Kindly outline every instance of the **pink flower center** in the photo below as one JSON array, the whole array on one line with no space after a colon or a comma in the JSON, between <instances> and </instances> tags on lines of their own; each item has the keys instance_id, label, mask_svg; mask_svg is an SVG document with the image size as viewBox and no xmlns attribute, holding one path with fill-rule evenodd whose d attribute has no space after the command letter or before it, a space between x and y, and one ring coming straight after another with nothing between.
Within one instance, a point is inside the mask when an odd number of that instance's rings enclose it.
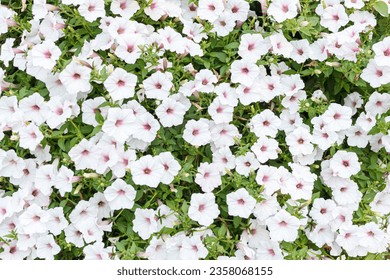
<instances>
[{"instance_id":1,"label":"pink flower center","mask_svg":"<svg viewBox=\"0 0 390 280\"><path fill-rule=\"evenodd\" d=\"M126 1L124 1L120 3L120 9L124 10L124 8L125 10L127 6Z\"/></svg>"},{"instance_id":2,"label":"pink flower center","mask_svg":"<svg viewBox=\"0 0 390 280\"><path fill-rule=\"evenodd\" d=\"M151 129L151 125L147 123L143 125L143 127L145 130L150 131Z\"/></svg>"},{"instance_id":3,"label":"pink flower center","mask_svg":"<svg viewBox=\"0 0 390 280\"><path fill-rule=\"evenodd\" d=\"M244 205L245 203L244 199L240 198L242 199L237 200L237 203L240 205Z\"/></svg>"},{"instance_id":4,"label":"pink flower center","mask_svg":"<svg viewBox=\"0 0 390 280\"><path fill-rule=\"evenodd\" d=\"M342 161L343 166L348 167L349 167L350 163L349 165L349 161L345 160Z\"/></svg>"},{"instance_id":5,"label":"pink flower center","mask_svg":"<svg viewBox=\"0 0 390 280\"><path fill-rule=\"evenodd\" d=\"M81 75L78 73L74 73L72 77L73 77L73 79L77 80L81 78Z\"/></svg>"},{"instance_id":6,"label":"pink flower center","mask_svg":"<svg viewBox=\"0 0 390 280\"><path fill-rule=\"evenodd\" d=\"M125 82L123 80L119 80L117 83L117 86L120 87L121 87L125 86Z\"/></svg>"},{"instance_id":7,"label":"pink flower center","mask_svg":"<svg viewBox=\"0 0 390 280\"><path fill-rule=\"evenodd\" d=\"M134 46L132 45L128 45L127 47L127 51L128 53L132 53L134 50Z\"/></svg>"},{"instance_id":8,"label":"pink flower center","mask_svg":"<svg viewBox=\"0 0 390 280\"><path fill-rule=\"evenodd\" d=\"M192 2L189 7L189 9L191 12L195 12L197 9L197 8Z\"/></svg>"},{"instance_id":9,"label":"pink flower center","mask_svg":"<svg viewBox=\"0 0 390 280\"><path fill-rule=\"evenodd\" d=\"M119 34L123 34L125 32L125 28L121 27L120 26L117 30L118 35Z\"/></svg>"},{"instance_id":10,"label":"pink flower center","mask_svg":"<svg viewBox=\"0 0 390 280\"><path fill-rule=\"evenodd\" d=\"M34 222L36 222L40 221L40 217L37 215L36 215L32 218Z\"/></svg>"},{"instance_id":11,"label":"pink flower center","mask_svg":"<svg viewBox=\"0 0 390 280\"><path fill-rule=\"evenodd\" d=\"M117 121L116 119L115 126L118 127L119 127L123 125L123 120L119 119Z\"/></svg>"},{"instance_id":12,"label":"pink flower center","mask_svg":"<svg viewBox=\"0 0 390 280\"><path fill-rule=\"evenodd\" d=\"M205 207L205 205L204 204L200 204L198 208L199 213L200 212L204 211Z\"/></svg>"},{"instance_id":13,"label":"pink flower center","mask_svg":"<svg viewBox=\"0 0 390 280\"><path fill-rule=\"evenodd\" d=\"M149 175L151 173L151 169L147 168L146 168L143 170L144 174Z\"/></svg>"},{"instance_id":14,"label":"pink flower center","mask_svg":"<svg viewBox=\"0 0 390 280\"><path fill-rule=\"evenodd\" d=\"M58 115L62 115L63 113L63 109L61 108L57 108L56 111L57 116Z\"/></svg>"},{"instance_id":15,"label":"pink flower center","mask_svg":"<svg viewBox=\"0 0 390 280\"><path fill-rule=\"evenodd\" d=\"M249 73L249 69L246 67L241 70L243 72L241 73L248 74Z\"/></svg>"},{"instance_id":16,"label":"pink flower center","mask_svg":"<svg viewBox=\"0 0 390 280\"><path fill-rule=\"evenodd\" d=\"M45 51L47 52L43 52L45 53L43 54L45 58L50 59L52 55L50 51Z\"/></svg>"},{"instance_id":17,"label":"pink flower center","mask_svg":"<svg viewBox=\"0 0 390 280\"><path fill-rule=\"evenodd\" d=\"M285 227L289 224L287 222L283 221L282 221L280 222L279 223L279 224L281 227Z\"/></svg>"},{"instance_id":18,"label":"pink flower center","mask_svg":"<svg viewBox=\"0 0 390 280\"><path fill-rule=\"evenodd\" d=\"M33 193L31 193L33 197L37 197L39 193L40 192L36 189L31 192Z\"/></svg>"},{"instance_id":19,"label":"pink flower center","mask_svg":"<svg viewBox=\"0 0 390 280\"><path fill-rule=\"evenodd\" d=\"M208 4L208 10L212 11L216 11L214 10L216 9L214 5L210 4L209 6Z\"/></svg>"}]
</instances>

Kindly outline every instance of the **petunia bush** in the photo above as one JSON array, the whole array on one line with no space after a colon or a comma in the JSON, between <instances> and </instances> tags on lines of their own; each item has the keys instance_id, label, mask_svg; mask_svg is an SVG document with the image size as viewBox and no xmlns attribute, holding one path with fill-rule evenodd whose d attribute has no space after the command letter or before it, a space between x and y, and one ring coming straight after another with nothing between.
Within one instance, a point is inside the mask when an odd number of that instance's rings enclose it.
<instances>
[{"instance_id":1,"label":"petunia bush","mask_svg":"<svg viewBox=\"0 0 390 280\"><path fill-rule=\"evenodd\" d=\"M18 1L1 1L0 12L0 259L388 259L390 255L390 93L390 1L376 0L275 0L271 1L219 0L52 0L22 0Z\"/></svg>"}]
</instances>

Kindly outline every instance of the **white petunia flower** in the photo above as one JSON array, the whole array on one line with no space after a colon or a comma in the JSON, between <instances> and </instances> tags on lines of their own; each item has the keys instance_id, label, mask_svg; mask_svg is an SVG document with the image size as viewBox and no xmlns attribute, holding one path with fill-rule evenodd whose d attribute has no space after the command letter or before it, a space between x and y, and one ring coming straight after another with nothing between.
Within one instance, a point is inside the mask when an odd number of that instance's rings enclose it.
<instances>
[{"instance_id":1,"label":"white petunia flower","mask_svg":"<svg viewBox=\"0 0 390 280\"><path fill-rule=\"evenodd\" d=\"M188 211L188 215L192 220L197 221L200 225L204 226L208 226L212 224L215 218L217 218L220 212L216 203L215 202L215 197L213 193L207 193L203 194L192 194L190 204Z\"/></svg>"},{"instance_id":2,"label":"white petunia flower","mask_svg":"<svg viewBox=\"0 0 390 280\"><path fill-rule=\"evenodd\" d=\"M229 215L242 217L243 218L248 218L252 213L256 203L256 200L250 195L246 189L242 188L241 188L236 191L228 194L226 198L226 201L228 205L228 211Z\"/></svg>"}]
</instances>

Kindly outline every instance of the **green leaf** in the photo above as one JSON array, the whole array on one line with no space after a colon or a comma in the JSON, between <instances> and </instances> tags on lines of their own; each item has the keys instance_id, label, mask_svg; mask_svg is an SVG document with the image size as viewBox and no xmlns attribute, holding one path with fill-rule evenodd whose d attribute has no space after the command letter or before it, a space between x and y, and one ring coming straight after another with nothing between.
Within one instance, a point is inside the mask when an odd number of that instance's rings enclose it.
<instances>
[{"instance_id":1,"label":"green leaf","mask_svg":"<svg viewBox=\"0 0 390 280\"><path fill-rule=\"evenodd\" d=\"M237 216L236 215L233 219L233 222L234 228L238 228L241 222L241 218Z\"/></svg>"},{"instance_id":2,"label":"green leaf","mask_svg":"<svg viewBox=\"0 0 390 280\"><path fill-rule=\"evenodd\" d=\"M221 237L227 237L225 236L227 231L227 230L225 225L223 223L220 228L218 230L218 236Z\"/></svg>"},{"instance_id":3,"label":"green leaf","mask_svg":"<svg viewBox=\"0 0 390 280\"><path fill-rule=\"evenodd\" d=\"M227 55L225 53L219 52L213 52L209 54L211 57L215 57L219 59L222 62L227 62Z\"/></svg>"},{"instance_id":4,"label":"green leaf","mask_svg":"<svg viewBox=\"0 0 390 280\"><path fill-rule=\"evenodd\" d=\"M223 48L228 49L235 49L239 47L239 42L233 42L228 44Z\"/></svg>"},{"instance_id":5,"label":"green leaf","mask_svg":"<svg viewBox=\"0 0 390 280\"><path fill-rule=\"evenodd\" d=\"M187 213L189 208L189 206L185 200L182 205L181 210L184 212L182 213Z\"/></svg>"},{"instance_id":6,"label":"green leaf","mask_svg":"<svg viewBox=\"0 0 390 280\"><path fill-rule=\"evenodd\" d=\"M126 222L125 224L122 220L117 222L117 226L118 230L122 233L126 233L127 227Z\"/></svg>"},{"instance_id":7,"label":"green leaf","mask_svg":"<svg viewBox=\"0 0 390 280\"><path fill-rule=\"evenodd\" d=\"M75 146L78 141L78 138L76 137L72 139L69 144L69 149L68 147L69 150Z\"/></svg>"},{"instance_id":8,"label":"green leaf","mask_svg":"<svg viewBox=\"0 0 390 280\"><path fill-rule=\"evenodd\" d=\"M64 138L60 138L57 143L61 150L66 152L67 150L65 144L65 140Z\"/></svg>"},{"instance_id":9,"label":"green leaf","mask_svg":"<svg viewBox=\"0 0 390 280\"><path fill-rule=\"evenodd\" d=\"M95 127L89 136L90 137L94 136L95 135L99 132L101 131L102 127L102 125L99 125Z\"/></svg>"},{"instance_id":10,"label":"green leaf","mask_svg":"<svg viewBox=\"0 0 390 280\"><path fill-rule=\"evenodd\" d=\"M384 17L388 17L389 13L388 9L388 5L384 2L382 1L379 1L375 2L373 6L376 11L381 15Z\"/></svg>"},{"instance_id":11,"label":"green leaf","mask_svg":"<svg viewBox=\"0 0 390 280\"><path fill-rule=\"evenodd\" d=\"M118 242L116 244L116 248L117 246L118 251L125 251L126 249L123 241Z\"/></svg>"},{"instance_id":12,"label":"green leaf","mask_svg":"<svg viewBox=\"0 0 390 280\"><path fill-rule=\"evenodd\" d=\"M143 195L143 191L142 190L138 190L136 194L136 196L134 200L135 202L139 200Z\"/></svg>"},{"instance_id":13,"label":"green leaf","mask_svg":"<svg viewBox=\"0 0 390 280\"><path fill-rule=\"evenodd\" d=\"M95 115L95 119L99 124L103 124L104 122L104 118L100 112L98 110Z\"/></svg>"}]
</instances>

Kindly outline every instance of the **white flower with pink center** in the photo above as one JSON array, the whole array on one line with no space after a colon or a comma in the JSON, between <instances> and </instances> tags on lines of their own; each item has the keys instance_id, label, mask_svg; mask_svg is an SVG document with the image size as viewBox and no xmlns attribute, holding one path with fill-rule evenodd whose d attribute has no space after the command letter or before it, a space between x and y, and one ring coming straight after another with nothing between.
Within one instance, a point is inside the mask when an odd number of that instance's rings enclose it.
<instances>
[{"instance_id":1,"label":"white flower with pink center","mask_svg":"<svg viewBox=\"0 0 390 280\"><path fill-rule=\"evenodd\" d=\"M162 177L164 173L164 167L159 159L150 155L146 155L135 161L130 162L129 164L132 176L132 179L136 185L146 185L152 188L156 188L161 181Z\"/></svg>"},{"instance_id":2,"label":"white flower with pink center","mask_svg":"<svg viewBox=\"0 0 390 280\"><path fill-rule=\"evenodd\" d=\"M361 169L358 157L354 152L341 151L337 151L333 156L331 160L330 161L330 168L339 176L343 178L349 178L353 175L356 175L360 170Z\"/></svg>"},{"instance_id":3,"label":"white flower with pink center","mask_svg":"<svg viewBox=\"0 0 390 280\"><path fill-rule=\"evenodd\" d=\"M226 201L228 205L228 211L229 215L234 216L238 216L242 218L247 218L251 215L256 204L256 200L250 195L246 189L242 188L241 188L233 192L228 194L226 198Z\"/></svg>"},{"instance_id":4,"label":"white flower with pink center","mask_svg":"<svg viewBox=\"0 0 390 280\"><path fill-rule=\"evenodd\" d=\"M104 192L104 196L108 202L109 205L112 210L126 209L130 209L133 207L136 194L136 192L134 188L121 179L116 179L112 185L107 188Z\"/></svg>"},{"instance_id":5,"label":"white flower with pink center","mask_svg":"<svg viewBox=\"0 0 390 280\"><path fill-rule=\"evenodd\" d=\"M298 235L298 230L300 226L300 222L298 218L289 214L286 210L282 209L276 214L270 218L266 220L266 224L270 232L271 240L280 242L281 241L292 242L297 239Z\"/></svg>"},{"instance_id":6,"label":"white flower with pink center","mask_svg":"<svg viewBox=\"0 0 390 280\"><path fill-rule=\"evenodd\" d=\"M188 215L192 220L197 221L200 225L207 226L211 225L216 217L217 218L220 212L216 203L215 202L215 197L213 193L206 193L204 194L192 194L190 204L188 211Z\"/></svg>"}]
</instances>

